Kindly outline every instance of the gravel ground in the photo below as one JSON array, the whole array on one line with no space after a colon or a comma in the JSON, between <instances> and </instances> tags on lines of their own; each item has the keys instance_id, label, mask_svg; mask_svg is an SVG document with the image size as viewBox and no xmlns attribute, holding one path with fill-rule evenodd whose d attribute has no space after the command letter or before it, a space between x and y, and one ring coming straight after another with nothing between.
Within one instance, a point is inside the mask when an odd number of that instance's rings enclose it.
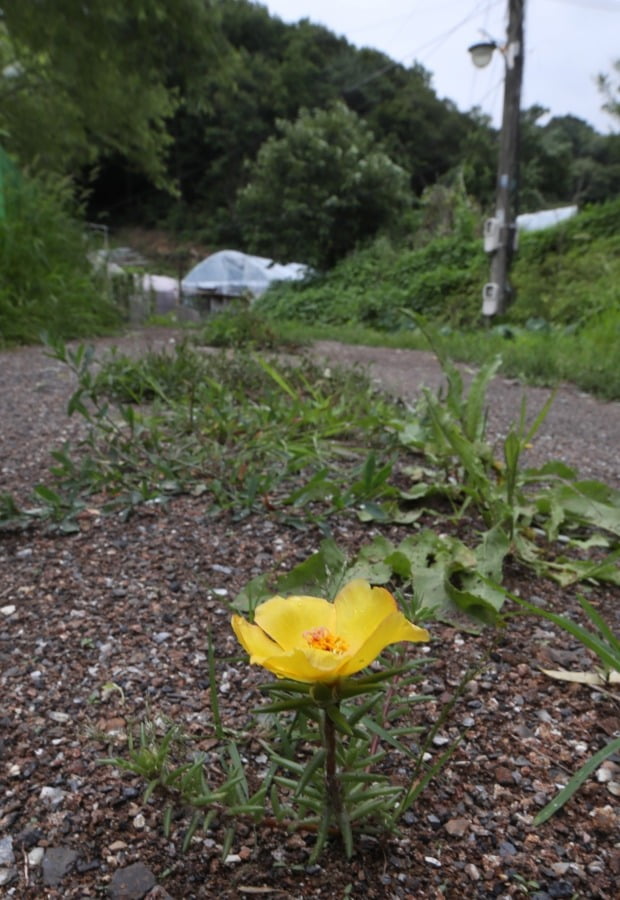
<instances>
[{"instance_id":1,"label":"gravel ground","mask_svg":"<svg viewBox=\"0 0 620 900\"><path fill-rule=\"evenodd\" d=\"M20 898L244 898L424 898L617 898L620 878L619 807L620 759L611 760L558 815L536 830L531 819L575 768L620 729L617 695L549 680L539 667L592 668L585 650L552 628L526 619L513 621L504 632L476 636L445 625L433 625L432 663L425 672L423 689L432 699L411 709L411 722L431 725L469 667L487 661L455 708L442 736L450 739L465 726L468 732L449 763L408 815L398 836L385 841L363 840L349 862L334 844L314 866L307 865L314 835L304 832L290 834L273 823L240 822L228 860L222 861L223 824L216 820L208 833L198 832L185 856L179 850L189 818L181 811L166 838L161 831L161 802L143 802L143 782L97 760L126 751L127 735L141 719L178 722L209 757L209 773L217 784L218 768L207 668L207 638L210 631L216 651L221 714L225 728L243 732L262 677L242 660L229 626L228 600L255 574L293 566L316 549L320 534L286 529L267 514L237 524L226 515L210 516L201 498L178 497L164 509L147 507L127 521L86 512L78 534L63 538L38 531L0 533L0 896ZM64 368L35 347L0 353L0 489L25 502L33 484L45 478L51 449L78 435L81 424L64 413L73 384ZM604 404L564 386L530 454L533 463L559 457L591 477L619 485L620 404ZM382 386L411 400L422 385L437 386L441 373L431 354L344 346L325 341L314 348L326 361L363 364ZM508 587L563 611L576 610L576 592L539 579L513 563L506 571ZM521 386L500 377L490 391L490 428L505 435L520 402ZM118 343L126 350L165 345L176 335L157 329L98 344ZM337 542L354 550L371 536L355 519L343 519L334 531ZM592 586L588 598L618 625L618 591ZM242 745L249 772L259 779L264 756L251 734ZM528 408L536 412L549 392L528 388ZM393 527L383 532L396 541L407 532Z\"/></svg>"}]
</instances>

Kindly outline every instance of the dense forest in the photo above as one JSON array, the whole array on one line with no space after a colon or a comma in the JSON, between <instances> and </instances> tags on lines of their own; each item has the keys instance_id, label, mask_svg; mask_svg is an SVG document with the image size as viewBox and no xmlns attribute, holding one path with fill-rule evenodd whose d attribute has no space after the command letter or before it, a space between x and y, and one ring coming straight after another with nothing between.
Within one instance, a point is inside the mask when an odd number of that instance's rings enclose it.
<instances>
[{"instance_id":1,"label":"dense forest","mask_svg":"<svg viewBox=\"0 0 620 900\"><path fill-rule=\"evenodd\" d=\"M164 227L176 233L195 234L212 246L235 244L274 255L295 256L327 266L379 232L401 237L421 226L420 211L432 186L462 190L484 213L493 201L498 134L479 109L464 113L435 94L430 73L417 64L407 68L375 50L357 48L325 28L304 20L289 26L250 0L41 0L36 13L20 0L5 0L0 15L0 131L4 148L26 172L63 175L87 203L88 218L114 225L129 223ZM601 135L581 119L566 116L545 121L545 109L535 106L522 111L520 208L524 211L560 204L598 202L620 193L620 135ZM606 81L608 105L615 103L613 85Z\"/></svg>"},{"instance_id":2,"label":"dense forest","mask_svg":"<svg viewBox=\"0 0 620 900\"><path fill-rule=\"evenodd\" d=\"M438 320L463 325L476 314L485 263L480 241L481 224L493 208L499 134L478 108L465 113L435 93L431 74L418 64L406 67L370 48L360 48L306 19L290 26L249 0L38 0L37 4L3 0L0 19L0 343L36 340L46 328L72 337L92 334L118 324L119 301L93 269L84 245L85 222L109 230L113 240L124 225L165 232L175 250L174 274L187 264L192 247L204 252L230 246L278 259L309 263L317 274L330 273L357 253L353 266L335 272L339 308L351 301L350 287L384 265L403 274L395 296L410 291L410 268L422 272L424 285L416 281L416 306L437 311ZM565 204L605 204L620 196L620 134L599 135L588 123L573 116L550 118L542 107L522 110L520 199L522 212ZM392 327L395 321L385 289L353 301L361 323ZM619 68L600 76L601 106L620 119ZM540 259L542 282L555 265ZM531 296L544 296L535 284L528 288ZM424 252L430 240L444 242Z\"/></svg>"},{"instance_id":3,"label":"dense forest","mask_svg":"<svg viewBox=\"0 0 620 900\"><path fill-rule=\"evenodd\" d=\"M122 157L106 156L93 183L92 212L108 211L113 221L135 220L198 233L211 244L242 244L252 250L330 264L382 226L409 234L413 223L407 213L418 208L425 191L439 182L449 188L462 181L467 193L484 210L490 207L494 192L498 136L487 117L475 109L466 115L434 93L431 73L416 64L408 68L371 49L358 49L325 28L305 20L291 26L270 15L265 7L247 0L223 0L213 6L201 67L191 73L173 72L173 84L184 84L179 106L168 125L172 142L166 161L166 176L179 190L175 195L154 191L141 174L131 171ZM544 121L546 110L536 105L522 112L520 207L525 211L566 203L599 202L620 192L620 135L602 136L584 121L568 116ZM332 235L341 235L343 220L350 229L350 240L325 252L302 246L305 223L316 229L316 217L299 208L325 206L336 194L341 207ZM354 144L365 157L374 152L375 171L361 197L343 198L354 163L343 151ZM283 202L298 239L269 237L280 230ZM312 113L331 110L331 120L322 129ZM388 161L401 169L405 177L399 180ZM390 211L376 209L379 196Z\"/></svg>"}]
</instances>

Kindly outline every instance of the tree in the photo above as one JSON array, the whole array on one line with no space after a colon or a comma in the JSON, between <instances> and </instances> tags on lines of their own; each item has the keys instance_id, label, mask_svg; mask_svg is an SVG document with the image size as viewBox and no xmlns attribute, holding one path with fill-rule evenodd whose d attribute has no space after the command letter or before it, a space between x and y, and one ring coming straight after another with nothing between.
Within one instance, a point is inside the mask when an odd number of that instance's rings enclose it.
<instances>
[{"instance_id":1,"label":"tree","mask_svg":"<svg viewBox=\"0 0 620 900\"><path fill-rule=\"evenodd\" d=\"M435 95L430 74L418 65L406 68L378 51L358 48L321 26L305 20L290 25L271 15L264 6L248 0L218 0L216 29L222 52L217 54L217 65L213 65L213 53L200 53L191 84L199 83L199 95L208 101L202 106L183 104L168 127L173 138L168 168L181 190L178 200L156 193L134 175L128 177L122 159L102 167L96 197L99 206L112 206L142 220L142 216L180 228L199 230L204 241L222 246L239 242L240 236L233 217L235 195L247 178L246 163L253 161L265 140L276 132L277 119L295 121L301 109L324 109L340 99L366 121L392 160L409 172L411 187L417 193L461 163L463 144L472 127L469 118ZM180 63L188 58L183 47L172 58ZM495 184L496 153L491 176L491 189Z\"/></svg>"},{"instance_id":2,"label":"tree","mask_svg":"<svg viewBox=\"0 0 620 900\"><path fill-rule=\"evenodd\" d=\"M182 62L174 61L176 81L172 79L172 47L182 44L187 65L205 54L205 42L209 32L210 0L22 0L3 0L0 10L0 127L4 146L17 157L22 165L43 171L74 175L82 167L93 166L105 155L119 154L158 183L170 182L165 173L165 155L170 142L166 124L180 103Z\"/></svg>"},{"instance_id":3,"label":"tree","mask_svg":"<svg viewBox=\"0 0 620 900\"><path fill-rule=\"evenodd\" d=\"M601 202L617 194L620 188L620 174L618 149L620 145L620 135L601 135L588 123L572 115L551 118L544 126L539 125L538 121L547 111L537 105L522 113L521 148L521 185L520 194L522 210L529 211L569 203Z\"/></svg>"},{"instance_id":4,"label":"tree","mask_svg":"<svg viewBox=\"0 0 620 900\"><path fill-rule=\"evenodd\" d=\"M326 110L302 111L295 122L278 121L279 136L271 136L261 148L250 171L248 184L237 194L237 212L240 228L249 249L272 256L282 261L297 260L322 268L328 267L352 250L378 233L398 227L411 202L407 173L393 162L376 141L368 126L342 103L336 103Z\"/></svg>"},{"instance_id":5,"label":"tree","mask_svg":"<svg viewBox=\"0 0 620 900\"><path fill-rule=\"evenodd\" d=\"M608 114L616 119L620 120L620 58L613 63L613 74L602 74L598 76L598 87L605 100L602 107Z\"/></svg>"},{"instance_id":6,"label":"tree","mask_svg":"<svg viewBox=\"0 0 620 900\"><path fill-rule=\"evenodd\" d=\"M419 63L406 68L374 50L362 49L358 54L359 77L344 89L343 94L349 106L365 119L376 134L381 136L392 159L405 168L410 174L412 188L417 195L448 171L462 162L462 146L470 127L467 116L461 113L451 101L439 99L432 87L431 75Z\"/></svg>"}]
</instances>

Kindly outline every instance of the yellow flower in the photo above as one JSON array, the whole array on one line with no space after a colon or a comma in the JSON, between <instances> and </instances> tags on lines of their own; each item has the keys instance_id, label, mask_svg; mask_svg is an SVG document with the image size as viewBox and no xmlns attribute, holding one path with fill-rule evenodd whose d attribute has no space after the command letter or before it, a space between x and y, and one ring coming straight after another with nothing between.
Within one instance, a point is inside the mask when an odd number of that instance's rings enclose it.
<instances>
[{"instance_id":1,"label":"yellow flower","mask_svg":"<svg viewBox=\"0 0 620 900\"><path fill-rule=\"evenodd\" d=\"M371 586L359 578L347 584L338 594L333 603L315 596L275 596L261 604L255 609L255 624L251 624L239 615L232 616L232 627L239 641L250 656L250 662L264 667L278 676L309 683L331 683L360 671L369 665L387 645L403 641L420 642L429 640L429 632L412 624L398 609L394 597L385 589Z\"/></svg>"}]
</instances>

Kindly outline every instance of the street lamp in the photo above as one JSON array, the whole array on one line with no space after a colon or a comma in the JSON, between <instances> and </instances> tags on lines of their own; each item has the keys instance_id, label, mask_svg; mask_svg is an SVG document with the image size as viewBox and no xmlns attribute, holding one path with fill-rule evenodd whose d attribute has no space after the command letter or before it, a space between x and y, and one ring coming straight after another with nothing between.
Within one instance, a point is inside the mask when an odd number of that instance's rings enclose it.
<instances>
[{"instance_id":1,"label":"street lamp","mask_svg":"<svg viewBox=\"0 0 620 900\"><path fill-rule=\"evenodd\" d=\"M484 250L491 255L491 270L490 281L484 286L482 313L486 316L502 315L515 296L508 278L516 243L516 220L518 205L518 155L521 88L523 73L523 38L524 0L509 0L507 41L501 46L493 40L484 41L473 45L469 48L474 65L481 69L490 63L494 50L499 49L505 61L504 95L496 189L496 215L485 223L484 236Z\"/></svg>"},{"instance_id":2,"label":"street lamp","mask_svg":"<svg viewBox=\"0 0 620 900\"><path fill-rule=\"evenodd\" d=\"M473 64L478 68L485 68L490 62L494 51L498 46L496 42L492 41L493 42L481 42L471 45L468 49L468 51L471 55Z\"/></svg>"}]
</instances>

